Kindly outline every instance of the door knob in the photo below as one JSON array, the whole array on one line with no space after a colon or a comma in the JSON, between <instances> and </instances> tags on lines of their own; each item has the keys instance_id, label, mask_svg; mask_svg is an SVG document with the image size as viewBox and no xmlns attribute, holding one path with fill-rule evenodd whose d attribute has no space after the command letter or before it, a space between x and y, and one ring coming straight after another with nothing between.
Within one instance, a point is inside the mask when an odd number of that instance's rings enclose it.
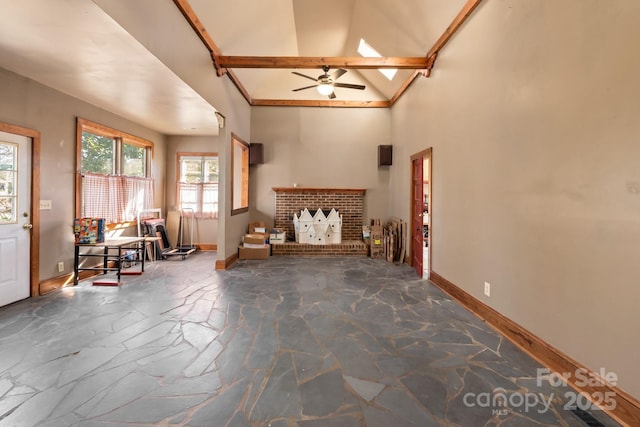
<instances>
[{"instance_id":1,"label":"door knob","mask_svg":"<svg viewBox=\"0 0 640 427\"><path fill-rule=\"evenodd\" d=\"M26 223L21 226L25 229L32 229L33 227L33 225L29 223Z\"/></svg>"}]
</instances>

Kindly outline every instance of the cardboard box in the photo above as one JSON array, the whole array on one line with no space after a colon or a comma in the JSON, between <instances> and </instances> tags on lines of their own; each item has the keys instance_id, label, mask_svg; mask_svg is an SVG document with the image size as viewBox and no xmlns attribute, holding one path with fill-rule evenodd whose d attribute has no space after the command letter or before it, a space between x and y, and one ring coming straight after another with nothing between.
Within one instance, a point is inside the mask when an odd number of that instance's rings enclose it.
<instances>
[{"instance_id":1,"label":"cardboard box","mask_svg":"<svg viewBox=\"0 0 640 427\"><path fill-rule=\"evenodd\" d=\"M270 245L266 244L261 248L250 248L242 246L239 246L238 251L238 255L239 259L267 259L270 255Z\"/></svg>"},{"instance_id":2,"label":"cardboard box","mask_svg":"<svg viewBox=\"0 0 640 427\"><path fill-rule=\"evenodd\" d=\"M383 235L383 229L382 225L373 225L371 226L370 227L370 237L372 238L375 236L379 236Z\"/></svg>"},{"instance_id":3,"label":"cardboard box","mask_svg":"<svg viewBox=\"0 0 640 427\"><path fill-rule=\"evenodd\" d=\"M282 244L286 242L286 230L279 228L273 228L275 229L271 229L269 237L269 243L272 244Z\"/></svg>"},{"instance_id":4,"label":"cardboard box","mask_svg":"<svg viewBox=\"0 0 640 427\"><path fill-rule=\"evenodd\" d=\"M384 240L383 236L372 236L370 242L370 258L384 258Z\"/></svg>"},{"instance_id":5,"label":"cardboard box","mask_svg":"<svg viewBox=\"0 0 640 427\"><path fill-rule=\"evenodd\" d=\"M369 245L370 249L370 258L384 258L384 234L383 227L381 223L380 219L373 219L370 228L370 241Z\"/></svg>"},{"instance_id":6,"label":"cardboard box","mask_svg":"<svg viewBox=\"0 0 640 427\"><path fill-rule=\"evenodd\" d=\"M252 233L253 234L248 234L244 235L243 239L243 243L247 244L260 245L264 245L266 242L267 238L266 234Z\"/></svg>"},{"instance_id":7,"label":"cardboard box","mask_svg":"<svg viewBox=\"0 0 640 427\"><path fill-rule=\"evenodd\" d=\"M248 230L249 234L263 234L268 235L266 224L264 222L260 221L261 222L253 222L249 223L249 228Z\"/></svg>"},{"instance_id":8,"label":"cardboard box","mask_svg":"<svg viewBox=\"0 0 640 427\"><path fill-rule=\"evenodd\" d=\"M242 247L247 248L255 248L260 249L265 247L265 243L257 244L247 243L243 243Z\"/></svg>"},{"instance_id":9,"label":"cardboard box","mask_svg":"<svg viewBox=\"0 0 640 427\"><path fill-rule=\"evenodd\" d=\"M248 228L248 234L253 235L258 235L263 236L264 240L263 243L268 243L269 233L267 229L267 227L265 223L261 221L257 222L250 222Z\"/></svg>"}]
</instances>

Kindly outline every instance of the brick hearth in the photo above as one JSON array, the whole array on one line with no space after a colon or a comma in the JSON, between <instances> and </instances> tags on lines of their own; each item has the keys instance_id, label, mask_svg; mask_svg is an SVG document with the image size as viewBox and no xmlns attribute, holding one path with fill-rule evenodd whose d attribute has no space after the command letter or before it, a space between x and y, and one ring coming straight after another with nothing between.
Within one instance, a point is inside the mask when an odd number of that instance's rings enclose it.
<instances>
[{"instance_id":1,"label":"brick hearth","mask_svg":"<svg viewBox=\"0 0 640 427\"><path fill-rule=\"evenodd\" d=\"M348 255L367 256L367 246L362 240L362 232L365 189L349 189L277 187L273 189L276 195L275 227L285 229L289 238L294 240L295 234L293 222L293 215L306 208L313 213L318 209L327 209L336 208L342 217L342 244L321 245L301 244L294 242L272 245L272 255L304 255L343 256Z\"/></svg>"},{"instance_id":2,"label":"brick hearth","mask_svg":"<svg viewBox=\"0 0 640 427\"><path fill-rule=\"evenodd\" d=\"M320 245L306 244L301 244L294 242L287 242L283 244L275 244L271 246L272 256L285 255L312 256L367 256L368 252L368 246L362 241L343 241L339 244Z\"/></svg>"}]
</instances>

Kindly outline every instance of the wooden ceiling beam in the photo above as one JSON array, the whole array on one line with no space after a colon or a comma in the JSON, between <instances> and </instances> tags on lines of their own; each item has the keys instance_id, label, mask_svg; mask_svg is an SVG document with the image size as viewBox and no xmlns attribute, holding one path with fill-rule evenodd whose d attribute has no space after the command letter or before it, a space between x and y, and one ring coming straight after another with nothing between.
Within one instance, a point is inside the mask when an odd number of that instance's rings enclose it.
<instances>
[{"instance_id":1,"label":"wooden ceiling beam","mask_svg":"<svg viewBox=\"0 0 640 427\"><path fill-rule=\"evenodd\" d=\"M357 69L378 69L382 68L405 69L425 69L428 65L428 59L425 57L382 57L376 58L354 57L305 57L283 56L221 56L216 57L217 63L223 68L254 68L295 69L304 68L309 69L327 66L334 68Z\"/></svg>"},{"instance_id":2,"label":"wooden ceiling beam","mask_svg":"<svg viewBox=\"0 0 640 427\"><path fill-rule=\"evenodd\" d=\"M221 53L219 49L206 29L187 0L173 0L174 3L206 48L210 52L218 77L223 75L227 72L217 63L216 59Z\"/></svg>"},{"instance_id":3,"label":"wooden ceiling beam","mask_svg":"<svg viewBox=\"0 0 640 427\"><path fill-rule=\"evenodd\" d=\"M422 70L415 70L408 79L405 80L401 86L390 100L390 106L394 105L397 101L417 78L425 72Z\"/></svg>"},{"instance_id":4,"label":"wooden ceiling beam","mask_svg":"<svg viewBox=\"0 0 640 427\"><path fill-rule=\"evenodd\" d=\"M329 100L296 100L274 99L254 99L251 103L252 106L270 106L293 107L326 107L349 108L389 108L390 104L389 101L351 101Z\"/></svg>"},{"instance_id":5,"label":"wooden ceiling beam","mask_svg":"<svg viewBox=\"0 0 640 427\"><path fill-rule=\"evenodd\" d=\"M483 0L468 0L447 28L434 44L427 54L426 58L428 62L428 66L421 70L413 73L403 84L390 101L390 105L393 105L419 76L430 77L432 69L440 51L448 42L460 28L472 13L480 4Z\"/></svg>"},{"instance_id":6,"label":"wooden ceiling beam","mask_svg":"<svg viewBox=\"0 0 640 427\"><path fill-rule=\"evenodd\" d=\"M250 95L244 86L232 70L226 70L226 74L227 76L240 92L245 99L248 103L250 106L252 103L252 99Z\"/></svg>"},{"instance_id":7,"label":"wooden ceiling beam","mask_svg":"<svg viewBox=\"0 0 640 427\"><path fill-rule=\"evenodd\" d=\"M172 0L201 40L210 53L218 76L227 75L250 105L261 106L337 107L352 108L388 108L394 104L420 75L429 77L439 52L455 34L483 0L468 0L450 24L429 51L425 57L392 57L374 58L352 57L284 57L250 56L223 56L191 7L188 0ZM290 69L305 68L309 69L322 67L327 66L334 68L369 69L391 68L415 70L389 101L334 101L276 100L253 100L230 68L267 68Z\"/></svg>"},{"instance_id":8,"label":"wooden ceiling beam","mask_svg":"<svg viewBox=\"0 0 640 427\"><path fill-rule=\"evenodd\" d=\"M467 2L453 20L451 24L447 28L433 46L427 54L427 58L437 54L447 43L464 23L474 10L478 7L482 0L468 0Z\"/></svg>"}]
</instances>

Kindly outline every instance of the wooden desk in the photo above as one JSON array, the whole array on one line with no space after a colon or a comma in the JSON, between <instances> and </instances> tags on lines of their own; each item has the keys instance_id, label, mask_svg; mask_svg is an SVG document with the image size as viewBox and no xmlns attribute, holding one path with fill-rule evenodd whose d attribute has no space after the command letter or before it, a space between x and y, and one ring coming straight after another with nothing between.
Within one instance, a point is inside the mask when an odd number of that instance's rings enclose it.
<instances>
[{"instance_id":1,"label":"wooden desk","mask_svg":"<svg viewBox=\"0 0 640 427\"><path fill-rule=\"evenodd\" d=\"M103 275L110 271L115 271L117 274L117 282L104 280L94 281L93 285L118 286L120 282L121 275L126 274L141 274L144 272L145 248L145 237L125 237L123 238L111 238L102 243L88 244L75 244L74 259L74 285L78 285L79 275L79 271L102 271ZM138 260L141 264L141 271L122 272L123 250L135 250ZM101 267L80 267L80 257L87 258L97 257L103 260ZM115 261L115 267L109 267L109 261ZM102 248L102 252L90 250L96 248ZM86 252L81 252L82 248Z\"/></svg>"}]
</instances>

